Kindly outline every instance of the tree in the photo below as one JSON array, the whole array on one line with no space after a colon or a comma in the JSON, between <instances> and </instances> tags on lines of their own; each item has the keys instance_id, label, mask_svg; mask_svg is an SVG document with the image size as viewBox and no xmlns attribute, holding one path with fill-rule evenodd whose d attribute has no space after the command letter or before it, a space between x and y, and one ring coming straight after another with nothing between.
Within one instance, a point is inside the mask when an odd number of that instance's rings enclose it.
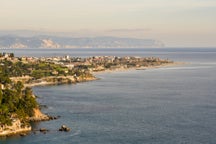
<instances>
[{"instance_id":1,"label":"tree","mask_svg":"<svg viewBox=\"0 0 216 144\"><path fill-rule=\"evenodd\" d=\"M10 84L11 82L10 78L6 75L8 74L0 74L0 83L5 84Z\"/></svg>"},{"instance_id":2,"label":"tree","mask_svg":"<svg viewBox=\"0 0 216 144\"><path fill-rule=\"evenodd\" d=\"M14 57L14 53L10 53L9 56L9 57L13 58L11 57Z\"/></svg>"},{"instance_id":3,"label":"tree","mask_svg":"<svg viewBox=\"0 0 216 144\"><path fill-rule=\"evenodd\" d=\"M23 83L20 81L19 81L14 85L15 89L16 90L18 95L21 95L22 90L24 87Z\"/></svg>"}]
</instances>

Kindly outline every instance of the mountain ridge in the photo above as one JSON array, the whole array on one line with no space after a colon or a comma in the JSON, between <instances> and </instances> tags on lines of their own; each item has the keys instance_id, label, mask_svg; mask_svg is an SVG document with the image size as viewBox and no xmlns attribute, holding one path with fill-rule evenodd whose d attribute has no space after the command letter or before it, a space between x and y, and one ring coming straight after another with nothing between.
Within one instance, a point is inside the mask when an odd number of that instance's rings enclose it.
<instances>
[{"instance_id":1,"label":"mountain ridge","mask_svg":"<svg viewBox=\"0 0 216 144\"><path fill-rule=\"evenodd\" d=\"M12 35L8 35L4 36L0 36L0 48L155 48L164 47L164 45L161 41L152 39L147 39L131 38L113 37L109 36L93 37L68 37L56 36L42 35L27 37Z\"/></svg>"}]
</instances>

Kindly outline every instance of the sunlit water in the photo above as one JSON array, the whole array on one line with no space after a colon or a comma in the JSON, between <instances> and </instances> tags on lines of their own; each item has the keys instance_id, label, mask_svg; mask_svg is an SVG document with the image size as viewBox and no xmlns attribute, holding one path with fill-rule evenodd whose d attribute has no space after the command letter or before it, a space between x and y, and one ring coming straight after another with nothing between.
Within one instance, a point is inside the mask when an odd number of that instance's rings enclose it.
<instances>
[{"instance_id":1,"label":"sunlit water","mask_svg":"<svg viewBox=\"0 0 216 144\"><path fill-rule=\"evenodd\" d=\"M35 94L39 96L38 101L43 105L47 105L47 108L43 108L43 112L56 116L61 116L61 119L46 122L34 123L33 126L35 130L44 127L51 130L45 134L37 132L24 137L13 137L6 140L0 140L0 144L55 144L119 144L216 144L216 87L216 49L161 49L153 50L149 49L145 50L140 49L132 50L128 49L124 50L119 49L110 51L106 50L96 50L96 49L84 51L80 50L69 50L64 51L56 50L51 51L43 50L42 51L34 50L34 53L25 50L13 51L19 55L45 56L70 54L72 56L81 56L83 57L97 55L117 55L122 56L126 55L149 56L156 56L173 60L187 62L187 64L173 67L146 70L105 73L101 73L96 75L100 80L72 85L47 86L43 87L34 87ZM58 130L63 123L70 127L73 130L69 132L58 132Z\"/></svg>"}]
</instances>

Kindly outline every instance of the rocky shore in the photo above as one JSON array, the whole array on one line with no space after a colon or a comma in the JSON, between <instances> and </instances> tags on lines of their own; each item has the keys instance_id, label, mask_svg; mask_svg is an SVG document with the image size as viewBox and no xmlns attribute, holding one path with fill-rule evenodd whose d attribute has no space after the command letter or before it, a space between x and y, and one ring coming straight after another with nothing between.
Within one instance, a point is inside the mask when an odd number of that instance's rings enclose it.
<instances>
[{"instance_id":1,"label":"rocky shore","mask_svg":"<svg viewBox=\"0 0 216 144\"><path fill-rule=\"evenodd\" d=\"M0 126L0 137L5 137L18 134L23 135L31 131L32 129L32 127L31 126L27 124L23 124L20 119L16 118L17 119L13 119L12 124L13 125L4 125ZM34 109L34 116L27 118L29 121L43 121L50 120L50 117L44 114L38 109Z\"/></svg>"},{"instance_id":2,"label":"rocky shore","mask_svg":"<svg viewBox=\"0 0 216 144\"><path fill-rule=\"evenodd\" d=\"M32 130L31 126L22 126L22 124L20 120L18 119L15 120L14 119L11 126L5 125L0 127L0 137L5 137L18 134L22 134L25 133L25 134L31 131Z\"/></svg>"},{"instance_id":3,"label":"rocky shore","mask_svg":"<svg viewBox=\"0 0 216 144\"><path fill-rule=\"evenodd\" d=\"M48 85L65 84L82 82L91 81L98 79L94 77L79 77L75 78L72 76L59 76L57 77L48 77L35 81L30 82L32 83L24 83L25 88L26 87L43 86ZM5 137L13 135L18 135L16 134L24 135L32 130L31 126L30 125L26 126L23 126L23 125L19 119L15 119L12 121L12 125L9 126L7 125L0 126L0 137ZM29 121L43 121L54 120L58 118L59 118L59 116L55 117L56 116L49 116L42 113L39 108L33 110L34 112L34 116L28 118ZM27 81L32 78L30 77L12 77L14 78L10 78L14 81Z\"/></svg>"},{"instance_id":4,"label":"rocky shore","mask_svg":"<svg viewBox=\"0 0 216 144\"><path fill-rule=\"evenodd\" d=\"M32 129L31 125L25 125L19 120L21 119L13 119L12 125L6 125L0 126L0 137L6 137L14 135L17 135L24 136L31 131L32 131ZM34 116L27 118L29 122L44 121L54 120L59 118L61 116L50 116L42 113L40 109L38 108L33 110L34 112Z\"/></svg>"}]
</instances>

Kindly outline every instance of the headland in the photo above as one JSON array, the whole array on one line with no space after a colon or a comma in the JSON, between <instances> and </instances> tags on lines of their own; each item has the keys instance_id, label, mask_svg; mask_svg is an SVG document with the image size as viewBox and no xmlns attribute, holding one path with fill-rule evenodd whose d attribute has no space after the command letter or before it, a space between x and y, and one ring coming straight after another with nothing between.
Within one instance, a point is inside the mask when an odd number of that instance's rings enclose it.
<instances>
[{"instance_id":1,"label":"headland","mask_svg":"<svg viewBox=\"0 0 216 144\"><path fill-rule=\"evenodd\" d=\"M162 59L154 57L134 57L128 56L124 57L110 56L95 56L86 58L65 56L63 57L16 57L11 53L1 53L0 56L0 72L1 70L0 79L0 136L7 136L15 134L20 134L24 133L31 131L30 121L40 121L53 119L54 118L44 114L40 111L39 105L33 93L31 87L36 86L52 85L65 84L72 84L82 82L95 80L97 79L94 75L94 73L103 72L124 71L133 69L140 70L144 70L152 68L157 68L171 66L175 65L180 64L167 59Z\"/></svg>"}]
</instances>

